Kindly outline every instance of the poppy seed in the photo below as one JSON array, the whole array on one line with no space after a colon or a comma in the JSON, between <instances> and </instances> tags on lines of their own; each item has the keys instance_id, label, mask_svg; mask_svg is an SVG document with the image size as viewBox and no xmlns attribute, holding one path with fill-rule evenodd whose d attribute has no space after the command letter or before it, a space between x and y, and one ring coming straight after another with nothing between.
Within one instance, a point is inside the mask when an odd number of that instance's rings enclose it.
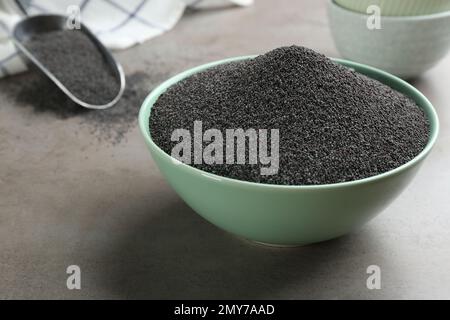
<instances>
[{"instance_id":1,"label":"poppy seed","mask_svg":"<svg viewBox=\"0 0 450 320\"><path fill-rule=\"evenodd\" d=\"M422 109L412 100L396 90L334 62L323 55L303 47L292 46L279 48L252 59L223 64L193 75L171 86L158 99L152 108L150 119L150 131L153 141L169 155L176 142L171 141L171 134L176 129L184 128L192 131L194 121L202 121L204 130L211 128L218 129L222 132L230 128L279 129L279 170L276 175L260 175L260 165L216 164L191 164L196 168L222 176L253 182L288 185L313 185L343 182L367 178L396 168L411 160L423 150L429 139L429 123Z\"/></svg>"}]
</instances>

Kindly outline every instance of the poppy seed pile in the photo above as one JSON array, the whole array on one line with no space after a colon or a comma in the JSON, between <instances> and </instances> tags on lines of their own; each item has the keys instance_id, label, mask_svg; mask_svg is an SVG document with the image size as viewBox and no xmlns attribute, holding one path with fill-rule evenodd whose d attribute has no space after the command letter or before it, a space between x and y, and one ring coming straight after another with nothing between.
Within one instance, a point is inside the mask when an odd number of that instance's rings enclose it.
<instances>
[{"instance_id":1,"label":"poppy seed pile","mask_svg":"<svg viewBox=\"0 0 450 320\"><path fill-rule=\"evenodd\" d=\"M279 48L251 59L223 64L193 75L168 88L158 99L152 108L150 118L150 133L153 141L164 151L170 155L177 142L170 139L174 130L182 128L192 131L195 121L202 121L203 131L212 128L225 132L229 128L279 129L279 169L276 175L260 175L260 164L190 164L196 168L225 177L254 182L287 185L312 185L336 183L367 178L396 168L411 160L423 150L429 140L429 123L422 109L411 99L383 84L336 63L325 56L307 48L296 46Z\"/></svg>"},{"instance_id":2,"label":"poppy seed pile","mask_svg":"<svg viewBox=\"0 0 450 320\"><path fill-rule=\"evenodd\" d=\"M52 31L36 35L24 43L29 52L35 57L75 96L84 102L96 105L103 105L113 100L117 95L120 88L120 84L100 51L90 38L80 30L74 29L75 30Z\"/></svg>"}]
</instances>

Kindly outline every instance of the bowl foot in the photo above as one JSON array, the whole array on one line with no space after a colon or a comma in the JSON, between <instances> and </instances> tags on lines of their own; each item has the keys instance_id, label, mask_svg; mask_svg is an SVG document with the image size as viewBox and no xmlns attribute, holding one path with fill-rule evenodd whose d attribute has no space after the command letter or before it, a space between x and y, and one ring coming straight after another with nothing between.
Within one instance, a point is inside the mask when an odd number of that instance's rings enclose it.
<instances>
[{"instance_id":1,"label":"bowl foot","mask_svg":"<svg viewBox=\"0 0 450 320\"><path fill-rule=\"evenodd\" d=\"M295 248L305 246L303 245L291 245L275 244L263 242L258 241L249 239L246 239L246 240L255 244L269 247L278 248Z\"/></svg>"}]
</instances>

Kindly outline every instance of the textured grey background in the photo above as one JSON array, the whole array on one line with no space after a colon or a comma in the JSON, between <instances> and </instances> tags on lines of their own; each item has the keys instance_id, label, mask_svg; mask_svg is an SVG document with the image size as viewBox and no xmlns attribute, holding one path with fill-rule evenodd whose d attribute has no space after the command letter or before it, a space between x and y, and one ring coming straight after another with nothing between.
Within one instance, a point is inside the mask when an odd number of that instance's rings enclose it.
<instances>
[{"instance_id":1,"label":"textured grey background","mask_svg":"<svg viewBox=\"0 0 450 320\"><path fill-rule=\"evenodd\" d=\"M15 80L18 86L26 77L8 78L0 82L0 298L285 298L289 299L308 298L344 299L349 298L450 298L450 170L448 165L450 160L450 55L446 60L414 83L435 104L441 120L441 134L435 149L410 187L385 212L359 231L334 241L295 249L277 249L262 247L234 237L205 222L186 206L168 186L153 163L136 126L127 135L125 140L115 145L107 141L101 141L87 128L80 126L78 118L60 119L49 113L34 113L31 107L18 104L7 90ZM127 73L144 70L150 77L144 84L149 90L168 77L186 68L221 58L264 52L280 45L301 44L331 56L338 56L328 29L324 0L282 1L258 0L255 6L244 9L226 8L188 13L172 31L145 44L117 54ZM82 290L66 290L66 266L76 264L82 268ZM380 265L382 272L382 289L369 291L366 287L366 267L372 264Z\"/></svg>"}]
</instances>

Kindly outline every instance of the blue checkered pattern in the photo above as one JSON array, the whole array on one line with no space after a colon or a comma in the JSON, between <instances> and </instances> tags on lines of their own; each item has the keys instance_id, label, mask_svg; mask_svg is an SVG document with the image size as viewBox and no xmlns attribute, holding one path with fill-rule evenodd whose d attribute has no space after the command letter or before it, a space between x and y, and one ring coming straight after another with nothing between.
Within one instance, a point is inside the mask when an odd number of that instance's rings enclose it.
<instances>
[{"instance_id":1,"label":"blue checkered pattern","mask_svg":"<svg viewBox=\"0 0 450 320\"><path fill-rule=\"evenodd\" d=\"M202 6L208 3L215 4L219 1L230 1L240 5L249 5L254 0L129 0L125 1L117 0L1 0L0 5L0 77L25 70L25 66L12 44L8 39L9 33L13 26L21 17L21 8L29 15L50 13L67 14L67 7L75 5L81 9L81 21L95 33L104 45L112 49L124 49L157 36L171 29L180 18L187 6Z\"/></svg>"}]
</instances>

